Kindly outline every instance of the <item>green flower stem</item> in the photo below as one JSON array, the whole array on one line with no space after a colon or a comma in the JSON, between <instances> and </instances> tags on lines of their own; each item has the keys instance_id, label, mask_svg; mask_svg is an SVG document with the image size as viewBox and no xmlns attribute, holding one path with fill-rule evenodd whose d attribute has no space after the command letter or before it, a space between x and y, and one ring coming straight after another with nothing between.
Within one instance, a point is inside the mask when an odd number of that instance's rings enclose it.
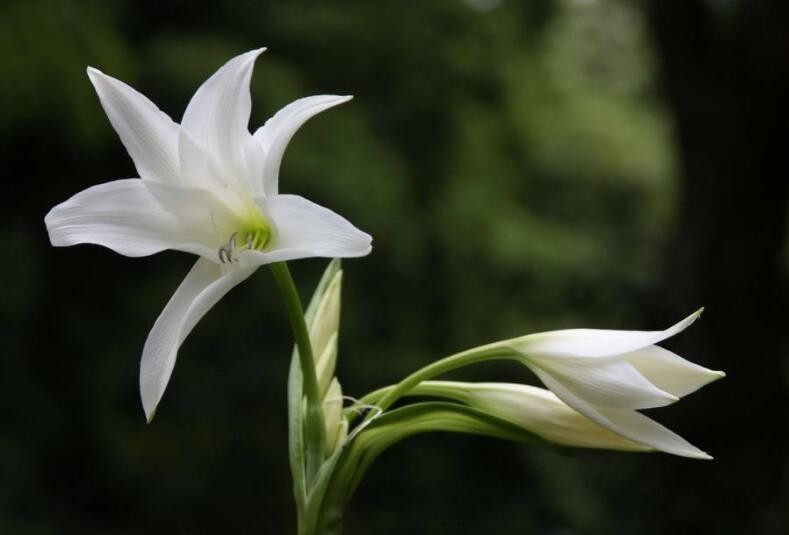
<instances>
[{"instance_id":1,"label":"green flower stem","mask_svg":"<svg viewBox=\"0 0 789 535\"><path fill-rule=\"evenodd\" d=\"M489 360L508 358L513 358L513 351L509 348L498 343L493 343L464 351L447 357L423 367L405 378L396 385L380 389L368 394L359 400L359 405L375 405L381 412L385 412L394 403L421 383L456 369L472 364ZM369 412L364 421L365 422L374 417L375 413Z\"/></svg>"},{"instance_id":2,"label":"green flower stem","mask_svg":"<svg viewBox=\"0 0 789 535\"><path fill-rule=\"evenodd\" d=\"M412 396L425 396L446 398L456 401L464 402L467 398L455 386L451 386L447 383L442 381L423 381L402 394L401 397ZM359 402L371 405L376 405L376 401L380 399L394 389L398 385L390 385L376 390L363 397Z\"/></svg>"},{"instance_id":3,"label":"green flower stem","mask_svg":"<svg viewBox=\"0 0 789 535\"><path fill-rule=\"evenodd\" d=\"M285 262L278 262L271 265L271 270L277 283L286 308L298 351L300 364L303 380L303 389L306 399L305 422L306 460L306 481L309 488L323 461L326 448L326 441L323 409L320 397L314 357L302 306L294 281Z\"/></svg>"}]
</instances>

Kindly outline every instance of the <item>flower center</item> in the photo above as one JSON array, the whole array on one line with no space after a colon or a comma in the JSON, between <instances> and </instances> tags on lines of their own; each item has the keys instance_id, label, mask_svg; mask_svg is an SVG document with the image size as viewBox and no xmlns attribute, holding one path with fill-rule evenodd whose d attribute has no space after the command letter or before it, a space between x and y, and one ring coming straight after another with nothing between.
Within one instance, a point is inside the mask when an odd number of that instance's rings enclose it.
<instances>
[{"instance_id":1,"label":"flower center","mask_svg":"<svg viewBox=\"0 0 789 535\"><path fill-rule=\"evenodd\" d=\"M229 237L227 242L218 248L218 255L220 263L224 264L231 263L237 260L237 252L247 250L253 250L262 251L270 242L273 234L271 226L266 219L261 213L257 212L242 220L242 225L240 229L233 232Z\"/></svg>"}]
</instances>

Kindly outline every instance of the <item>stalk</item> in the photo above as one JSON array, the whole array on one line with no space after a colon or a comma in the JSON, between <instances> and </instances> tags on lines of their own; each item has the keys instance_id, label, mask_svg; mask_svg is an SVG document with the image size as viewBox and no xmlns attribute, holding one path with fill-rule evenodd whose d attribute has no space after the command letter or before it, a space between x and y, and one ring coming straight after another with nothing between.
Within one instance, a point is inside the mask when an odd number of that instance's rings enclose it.
<instances>
[{"instance_id":1,"label":"stalk","mask_svg":"<svg viewBox=\"0 0 789 535\"><path fill-rule=\"evenodd\" d=\"M384 412L394 403L422 382L465 366L485 361L512 357L512 350L498 343L494 343L463 351L434 362L414 372L395 385L377 390L365 396L359 400L359 405L374 405L379 409L378 414ZM375 416L372 412L365 417L364 423Z\"/></svg>"},{"instance_id":2,"label":"stalk","mask_svg":"<svg viewBox=\"0 0 789 535\"><path fill-rule=\"evenodd\" d=\"M271 265L271 269L278 286L285 305L299 355L299 359L303 380L303 389L306 400L305 421L306 465L306 481L309 489L324 459L326 443L324 417L322 405L319 395L319 390L314 358L311 343L307 326L305 322L303 308L294 282L286 262L278 262Z\"/></svg>"}]
</instances>

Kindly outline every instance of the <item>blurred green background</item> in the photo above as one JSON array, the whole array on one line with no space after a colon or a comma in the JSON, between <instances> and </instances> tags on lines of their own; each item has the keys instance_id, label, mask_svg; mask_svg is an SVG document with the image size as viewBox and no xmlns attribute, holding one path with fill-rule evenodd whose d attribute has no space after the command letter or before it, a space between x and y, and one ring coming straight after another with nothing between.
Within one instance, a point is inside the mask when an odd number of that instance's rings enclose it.
<instances>
[{"instance_id":1,"label":"blurred green background","mask_svg":"<svg viewBox=\"0 0 789 535\"><path fill-rule=\"evenodd\" d=\"M155 422L146 426L136 390L139 358L147 332L194 259L175 252L129 260L99 247L50 248L42 219L51 207L92 184L135 175L134 167L102 111L84 70L90 64L133 85L177 120L196 87L228 58L254 47L268 46L253 75L253 128L289 101L314 93L355 94L353 102L312 119L294 138L282 164L281 188L329 206L375 236L372 256L347 262L338 373L347 394L358 396L393 381L433 359L466 347L539 330L568 327L663 328L704 304L704 319L667 346L700 364L728 371L728 378L652 415L717 458L708 463L666 456L582 451L571 457L477 437L425 434L389 450L373 467L351 504L346 531L352 534L550 534L781 533L789 531L787 357L787 191L789 183L789 4L783 0L484 0L288 2L175 0L155 3L114 0L0 1L0 160L4 185L0 275L0 534L293 533L294 521L286 453L285 380L290 352L288 328L269 273L264 269L213 308L185 344ZM487 365L457 375L459 379L535 381L515 365ZM315 259L292 264L303 294L308 297L326 262Z\"/></svg>"}]
</instances>

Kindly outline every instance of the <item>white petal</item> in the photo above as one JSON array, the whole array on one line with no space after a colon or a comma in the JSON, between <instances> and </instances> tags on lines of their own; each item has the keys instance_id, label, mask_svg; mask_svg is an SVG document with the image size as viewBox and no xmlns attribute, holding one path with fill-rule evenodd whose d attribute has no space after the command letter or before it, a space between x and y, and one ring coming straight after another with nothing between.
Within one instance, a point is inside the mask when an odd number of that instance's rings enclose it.
<instances>
[{"instance_id":1,"label":"white petal","mask_svg":"<svg viewBox=\"0 0 789 535\"><path fill-rule=\"evenodd\" d=\"M647 417L635 411L628 409L597 408L577 396L562 384L549 376L541 377L544 383L564 402L591 420L619 435L638 443L646 445L658 450L676 455L700 459L712 459L709 455L687 442L683 438Z\"/></svg>"},{"instance_id":2,"label":"white petal","mask_svg":"<svg viewBox=\"0 0 789 535\"><path fill-rule=\"evenodd\" d=\"M623 355L624 359L631 364L652 383L659 388L676 396L682 397L697 390L706 384L726 376L724 372L711 370L693 363L661 347L652 345L634 352Z\"/></svg>"},{"instance_id":3,"label":"white petal","mask_svg":"<svg viewBox=\"0 0 789 535\"><path fill-rule=\"evenodd\" d=\"M638 409L663 406L676 402L678 398L657 388L645 378L629 363L622 361L591 361L587 359L553 359L543 358L527 360L526 364L547 384L546 377L550 377L554 381L561 384L580 398L593 405L604 407Z\"/></svg>"},{"instance_id":4,"label":"white petal","mask_svg":"<svg viewBox=\"0 0 789 535\"><path fill-rule=\"evenodd\" d=\"M698 459L711 460L711 456L691 444L675 433L639 412L617 409L600 409L601 414L618 428L626 431L631 439L649 445L658 450L676 455Z\"/></svg>"},{"instance_id":5,"label":"white petal","mask_svg":"<svg viewBox=\"0 0 789 535\"><path fill-rule=\"evenodd\" d=\"M372 237L358 229L341 216L302 197L294 195L276 195L256 199L260 207L273 224L275 230L274 245L268 251L243 251L240 256L242 262L261 265L279 261L310 257L326 257L335 258L363 256L370 253Z\"/></svg>"},{"instance_id":6,"label":"white petal","mask_svg":"<svg viewBox=\"0 0 789 535\"><path fill-rule=\"evenodd\" d=\"M178 349L198 321L231 289L251 275L255 270L255 266L242 266L224 270L222 266L202 258L197 261L157 319L145 343L140 366L140 393L147 420L151 421L169 380L176 360Z\"/></svg>"},{"instance_id":7,"label":"white petal","mask_svg":"<svg viewBox=\"0 0 789 535\"><path fill-rule=\"evenodd\" d=\"M94 186L75 195L68 200L54 207L44 218L53 246L69 246L82 243L90 243L105 246L121 254L132 257L147 256L166 249L174 249L203 255L215 252L204 244L169 211L162 206L150 192L147 186L153 183L137 179L124 179Z\"/></svg>"},{"instance_id":8,"label":"white petal","mask_svg":"<svg viewBox=\"0 0 789 535\"><path fill-rule=\"evenodd\" d=\"M263 191L268 195L278 194L278 176L282 158L285 150L290 140L295 133L308 119L325 110L350 100L353 96L318 95L299 99L289 104L280 110L255 132L254 136L265 150L266 158L263 173Z\"/></svg>"},{"instance_id":9,"label":"white petal","mask_svg":"<svg viewBox=\"0 0 789 535\"><path fill-rule=\"evenodd\" d=\"M247 148L251 146L248 125L251 108L251 100L249 88L254 61L265 49L261 48L240 55L230 60L205 82L199 88L188 105L180 125L197 145L206 149L221 167L224 179L238 186L246 182L249 171Z\"/></svg>"},{"instance_id":10,"label":"white petal","mask_svg":"<svg viewBox=\"0 0 789 535\"><path fill-rule=\"evenodd\" d=\"M617 355L632 352L647 346L655 344L677 334L686 328L698 318L704 309L700 309L668 329L661 331L640 331L585 329L571 329L554 331L525 336L511 341L511 345L517 350L527 355L535 356L539 355L585 357L601 357Z\"/></svg>"},{"instance_id":11,"label":"white petal","mask_svg":"<svg viewBox=\"0 0 789 535\"><path fill-rule=\"evenodd\" d=\"M217 191L228 186L215 158L207 149L193 140L183 127L180 132L178 149L179 163L184 181L186 185Z\"/></svg>"},{"instance_id":12,"label":"white petal","mask_svg":"<svg viewBox=\"0 0 789 535\"><path fill-rule=\"evenodd\" d=\"M93 68L88 68L88 75L113 126L134 162L140 176L146 179L177 183L181 182L177 150L179 126L149 100L128 85Z\"/></svg>"},{"instance_id":13,"label":"white petal","mask_svg":"<svg viewBox=\"0 0 789 535\"><path fill-rule=\"evenodd\" d=\"M197 187L178 186L161 183L146 182L145 185L157 202L176 218L181 226L194 240L204 244L212 252L206 258L217 260L218 247L227 243L229 237L238 227L238 218L235 213L210 190Z\"/></svg>"}]
</instances>

